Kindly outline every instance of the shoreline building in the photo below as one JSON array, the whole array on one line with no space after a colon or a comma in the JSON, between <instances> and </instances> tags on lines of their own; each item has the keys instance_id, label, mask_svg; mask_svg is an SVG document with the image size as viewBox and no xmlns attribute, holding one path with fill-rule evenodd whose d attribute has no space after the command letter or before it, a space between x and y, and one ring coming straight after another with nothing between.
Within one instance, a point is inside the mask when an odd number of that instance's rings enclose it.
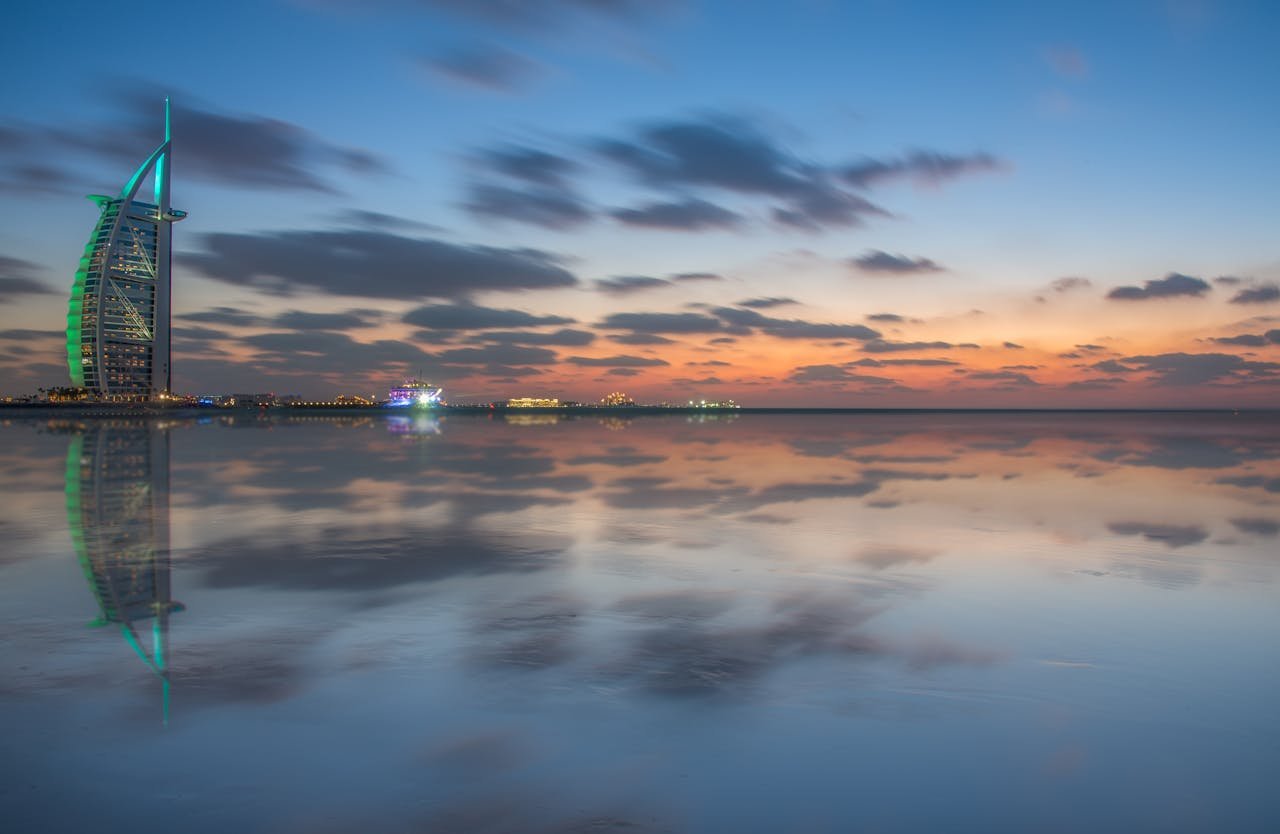
<instances>
[{"instance_id":1,"label":"shoreline building","mask_svg":"<svg viewBox=\"0 0 1280 834\"><path fill-rule=\"evenodd\" d=\"M72 290L67 320L67 356L72 385L87 389L92 398L108 400L151 400L171 391L171 226L187 214L170 207L171 143L169 100L165 100L164 140L140 166L116 197L88 195L100 208L100 216L81 257ZM135 199L148 174L154 174L153 203Z\"/></svg>"}]
</instances>

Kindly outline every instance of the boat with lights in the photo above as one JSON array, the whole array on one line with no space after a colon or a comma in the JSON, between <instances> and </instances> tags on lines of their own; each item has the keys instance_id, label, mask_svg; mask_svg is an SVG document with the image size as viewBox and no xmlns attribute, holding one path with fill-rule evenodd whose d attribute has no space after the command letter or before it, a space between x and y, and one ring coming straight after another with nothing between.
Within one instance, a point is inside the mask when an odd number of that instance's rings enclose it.
<instances>
[{"instance_id":1,"label":"boat with lights","mask_svg":"<svg viewBox=\"0 0 1280 834\"><path fill-rule=\"evenodd\" d=\"M443 389L428 382L415 378L410 378L400 385L390 389L387 405L391 407L431 407L443 405Z\"/></svg>"}]
</instances>

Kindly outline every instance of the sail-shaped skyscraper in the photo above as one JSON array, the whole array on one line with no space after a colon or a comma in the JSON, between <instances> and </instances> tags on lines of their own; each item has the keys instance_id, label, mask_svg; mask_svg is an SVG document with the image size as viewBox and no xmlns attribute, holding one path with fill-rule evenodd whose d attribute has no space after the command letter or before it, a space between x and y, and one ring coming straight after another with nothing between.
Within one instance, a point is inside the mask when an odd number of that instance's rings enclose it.
<instances>
[{"instance_id":1,"label":"sail-shaped skyscraper","mask_svg":"<svg viewBox=\"0 0 1280 834\"><path fill-rule=\"evenodd\" d=\"M73 386L86 388L93 398L112 400L151 400L171 389L170 313L171 309L171 225L186 215L170 206L171 147L169 101L165 101L164 140L140 166L116 197L88 195L100 207L100 216L80 259L70 300L67 329L68 365ZM154 176L154 203L135 198L150 173Z\"/></svg>"}]
</instances>

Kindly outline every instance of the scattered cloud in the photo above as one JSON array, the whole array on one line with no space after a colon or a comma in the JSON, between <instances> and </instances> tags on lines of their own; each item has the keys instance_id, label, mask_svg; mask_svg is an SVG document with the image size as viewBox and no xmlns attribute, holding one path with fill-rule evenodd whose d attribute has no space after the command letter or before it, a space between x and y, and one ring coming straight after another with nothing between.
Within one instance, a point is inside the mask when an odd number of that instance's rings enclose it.
<instances>
[{"instance_id":1,"label":"scattered cloud","mask_svg":"<svg viewBox=\"0 0 1280 834\"><path fill-rule=\"evenodd\" d=\"M261 316L242 309L225 306L218 306L206 310L189 313L177 314L175 318L188 321L240 327L247 327L258 326L266 324L267 320Z\"/></svg>"},{"instance_id":2,"label":"scattered cloud","mask_svg":"<svg viewBox=\"0 0 1280 834\"><path fill-rule=\"evenodd\" d=\"M678 0L539 0L536 4L517 0L419 0L425 6L503 29L524 30L543 30L571 25L576 17L596 18L621 24L633 23L644 17L682 5Z\"/></svg>"},{"instance_id":3,"label":"scattered cloud","mask_svg":"<svg viewBox=\"0 0 1280 834\"><path fill-rule=\"evenodd\" d=\"M1269 342L1265 336L1257 334L1242 334L1237 336L1227 337L1214 337L1210 341L1220 344L1236 346L1253 347L1265 347Z\"/></svg>"},{"instance_id":4,"label":"scattered cloud","mask_svg":"<svg viewBox=\"0 0 1280 834\"><path fill-rule=\"evenodd\" d=\"M183 176L228 187L309 191L331 194L339 192L327 176L333 171L366 177L389 172L388 163L367 150L334 144L297 125L273 118L203 109L190 104L194 97L173 95L172 114L173 142L181 148ZM49 145L99 156L133 167L156 146L162 110L156 106L168 93L146 83L117 88L111 98L125 109L125 114L112 117L111 124L35 129L31 143L45 154Z\"/></svg>"},{"instance_id":5,"label":"scattered cloud","mask_svg":"<svg viewBox=\"0 0 1280 834\"><path fill-rule=\"evenodd\" d=\"M363 229L341 230L290 230L256 233L213 233L202 235L203 251L183 253L183 265L219 281L284 296L305 292L373 298L413 299L424 298L464 298L481 291L550 289L577 285L577 279L561 265L560 257L538 250L469 245Z\"/></svg>"},{"instance_id":6,"label":"scattered cloud","mask_svg":"<svg viewBox=\"0 0 1280 834\"><path fill-rule=\"evenodd\" d=\"M674 344L674 340L665 337L650 333L629 333L627 334L615 334L608 336L608 339L616 343L631 346L646 346Z\"/></svg>"},{"instance_id":7,"label":"scattered cloud","mask_svg":"<svg viewBox=\"0 0 1280 834\"><path fill-rule=\"evenodd\" d=\"M742 117L719 116L654 123L640 129L627 138L604 138L594 143L597 154L646 185L678 193L693 188L706 188L776 200L772 214L780 224L807 229L856 226L868 216L885 216L887 212L864 199L837 188L833 174L821 165L801 160L765 132L760 126ZM721 225L729 219L720 215Z\"/></svg>"},{"instance_id":8,"label":"scattered cloud","mask_svg":"<svg viewBox=\"0 0 1280 834\"><path fill-rule=\"evenodd\" d=\"M566 190L541 187L519 188L489 183L474 183L469 186L467 199L461 205L473 215L523 223L555 230L561 230L580 226L592 220L594 216L590 207L573 193Z\"/></svg>"},{"instance_id":9,"label":"scattered cloud","mask_svg":"<svg viewBox=\"0 0 1280 834\"><path fill-rule=\"evenodd\" d=\"M1210 284L1198 278L1177 273L1170 273L1165 278L1148 280L1143 287L1131 286L1116 287L1108 293L1107 298L1117 300L1141 300L1176 297L1201 297L1211 290Z\"/></svg>"},{"instance_id":10,"label":"scattered cloud","mask_svg":"<svg viewBox=\"0 0 1280 834\"><path fill-rule=\"evenodd\" d=\"M619 276L605 279L598 279L594 282L598 290L613 295L624 295L652 289L663 288L671 286L672 282L666 279L649 276Z\"/></svg>"},{"instance_id":11,"label":"scattered cloud","mask_svg":"<svg viewBox=\"0 0 1280 834\"><path fill-rule=\"evenodd\" d=\"M440 55L421 58L421 65L438 78L469 87L491 92L512 93L526 88L546 72L542 64L516 51L494 44L471 44Z\"/></svg>"},{"instance_id":12,"label":"scattered cloud","mask_svg":"<svg viewBox=\"0 0 1280 834\"><path fill-rule=\"evenodd\" d=\"M923 350L948 350L956 348L972 348L978 346L965 343L959 345L942 341L932 341L928 342L918 341L895 341L876 338L866 342L862 347L865 352L874 353L884 353Z\"/></svg>"},{"instance_id":13,"label":"scattered cloud","mask_svg":"<svg viewBox=\"0 0 1280 834\"><path fill-rule=\"evenodd\" d=\"M724 324L717 318L698 313L667 313L627 312L610 314L603 319L599 326L606 329L630 330L636 333L658 334L663 333L680 334L717 332L723 330Z\"/></svg>"},{"instance_id":14,"label":"scattered cloud","mask_svg":"<svg viewBox=\"0 0 1280 834\"><path fill-rule=\"evenodd\" d=\"M294 310L278 315L271 321L271 325L296 330L343 330L373 326L381 317L380 312L367 310L354 310L343 313L319 313L299 311Z\"/></svg>"},{"instance_id":15,"label":"scattered cloud","mask_svg":"<svg viewBox=\"0 0 1280 834\"><path fill-rule=\"evenodd\" d=\"M737 306L753 309L769 309L782 306L795 305L800 303L794 299L789 297L758 297L737 302Z\"/></svg>"},{"instance_id":16,"label":"scattered cloud","mask_svg":"<svg viewBox=\"0 0 1280 834\"><path fill-rule=\"evenodd\" d=\"M765 316L753 310L727 307L713 308L712 313L725 321L731 327L755 329L767 335L787 339L821 339L846 338L860 340L876 339L882 336L880 332L860 324L818 323L792 319L782 319Z\"/></svg>"},{"instance_id":17,"label":"scattered cloud","mask_svg":"<svg viewBox=\"0 0 1280 834\"><path fill-rule=\"evenodd\" d=\"M676 231L701 231L709 229L732 229L740 225L743 218L737 213L702 199L689 198L678 202L655 202L636 208L621 208L610 211L610 216L624 225Z\"/></svg>"},{"instance_id":18,"label":"scattered cloud","mask_svg":"<svg viewBox=\"0 0 1280 834\"><path fill-rule=\"evenodd\" d=\"M847 364L851 366L874 367L899 366L935 367L956 366L962 364L953 360L925 358L874 359L868 357Z\"/></svg>"},{"instance_id":19,"label":"scattered cloud","mask_svg":"<svg viewBox=\"0 0 1280 834\"><path fill-rule=\"evenodd\" d=\"M566 328L549 333L520 331L490 331L479 334L475 337L489 342L530 345L553 346L585 346L594 343L596 336L593 332Z\"/></svg>"},{"instance_id":20,"label":"scattered cloud","mask_svg":"<svg viewBox=\"0 0 1280 834\"><path fill-rule=\"evenodd\" d=\"M817 364L797 367L789 378L790 382L802 384L811 383L867 383L875 385L897 385L897 380L869 375L863 375L850 372L847 368L838 365L826 364Z\"/></svg>"},{"instance_id":21,"label":"scattered cloud","mask_svg":"<svg viewBox=\"0 0 1280 834\"><path fill-rule=\"evenodd\" d=\"M569 158L540 149L509 144L479 151L474 158L475 164L490 172L538 186L563 189L570 187L569 177L581 167Z\"/></svg>"},{"instance_id":22,"label":"scattered cloud","mask_svg":"<svg viewBox=\"0 0 1280 834\"><path fill-rule=\"evenodd\" d=\"M1076 290L1088 288L1092 286L1092 281L1084 277L1072 276L1057 279L1051 282L1050 287L1055 293L1064 293Z\"/></svg>"},{"instance_id":23,"label":"scattered cloud","mask_svg":"<svg viewBox=\"0 0 1280 834\"><path fill-rule=\"evenodd\" d=\"M909 179L918 183L934 186L966 174L994 171L1003 167L1002 162L989 153L976 153L968 155L954 155L928 151L917 150L898 158L884 160L867 157L840 170L839 175L843 181L857 188L867 188L895 180Z\"/></svg>"},{"instance_id":24,"label":"scattered cloud","mask_svg":"<svg viewBox=\"0 0 1280 834\"><path fill-rule=\"evenodd\" d=\"M443 331L530 327L572 324L574 319L554 315L538 316L516 309L499 309L467 304L439 304L419 307L404 314L402 320L406 323L426 329Z\"/></svg>"},{"instance_id":25,"label":"scattered cloud","mask_svg":"<svg viewBox=\"0 0 1280 834\"><path fill-rule=\"evenodd\" d=\"M1253 304L1268 303L1280 300L1280 287L1275 284L1266 284L1259 286L1240 290L1231 298L1229 303L1236 304Z\"/></svg>"},{"instance_id":26,"label":"scattered cloud","mask_svg":"<svg viewBox=\"0 0 1280 834\"><path fill-rule=\"evenodd\" d=\"M848 260L849 264L864 272L894 274L929 273L943 271L943 267L930 259L921 257L912 258L901 254L895 255L879 250L869 250L862 255Z\"/></svg>"},{"instance_id":27,"label":"scattered cloud","mask_svg":"<svg viewBox=\"0 0 1280 834\"><path fill-rule=\"evenodd\" d=\"M667 361L657 358L626 355L616 355L609 357L593 357L571 356L564 360L568 363L588 367L598 366L603 367L622 367L631 368L665 366L670 366Z\"/></svg>"},{"instance_id":28,"label":"scattered cloud","mask_svg":"<svg viewBox=\"0 0 1280 834\"><path fill-rule=\"evenodd\" d=\"M1127 357L1121 360L1121 367L1130 366L1135 370L1153 372L1156 385L1167 386L1191 386L1220 381L1242 382L1273 381L1280 379L1280 363L1249 361L1233 354L1211 353L1205 354L1168 353L1159 355Z\"/></svg>"},{"instance_id":29,"label":"scattered cloud","mask_svg":"<svg viewBox=\"0 0 1280 834\"><path fill-rule=\"evenodd\" d=\"M1024 373L1013 371L981 371L968 374L967 379L972 380L992 381L1001 383L1003 387L1036 387L1041 384Z\"/></svg>"},{"instance_id":30,"label":"scattered cloud","mask_svg":"<svg viewBox=\"0 0 1280 834\"><path fill-rule=\"evenodd\" d=\"M59 294L59 291L34 277L41 270L37 264L18 258L0 255L0 302L7 302L23 295L40 295Z\"/></svg>"}]
</instances>

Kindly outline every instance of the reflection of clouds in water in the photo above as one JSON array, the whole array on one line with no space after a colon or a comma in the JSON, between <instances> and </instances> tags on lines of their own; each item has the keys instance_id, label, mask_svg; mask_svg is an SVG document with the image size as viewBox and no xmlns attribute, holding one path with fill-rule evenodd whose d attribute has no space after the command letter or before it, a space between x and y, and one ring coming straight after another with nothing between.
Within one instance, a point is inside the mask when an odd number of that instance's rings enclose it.
<instances>
[{"instance_id":1,"label":"reflection of clouds in water","mask_svg":"<svg viewBox=\"0 0 1280 834\"><path fill-rule=\"evenodd\" d=\"M1236 518L1231 520L1231 524L1241 532L1264 537L1274 537L1280 534L1280 522L1263 518Z\"/></svg>"},{"instance_id":2,"label":"reflection of clouds in water","mask_svg":"<svg viewBox=\"0 0 1280 834\"><path fill-rule=\"evenodd\" d=\"M1216 484L1229 485L1248 489L1259 488L1269 493L1280 493L1280 477L1273 478L1262 476L1252 475L1248 476L1236 476L1222 477L1215 480Z\"/></svg>"},{"instance_id":3,"label":"reflection of clouds in water","mask_svg":"<svg viewBox=\"0 0 1280 834\"><path fill-rule=\"evenodd\" d=\"M442 530L397 530L389 534L360 528L334 528L318 531L316 539L296 538L265 541L260 536L222 540L187 554L187 561L202 568L204 585L215 588L258 587L300 591L362 591L392 588L409 583L432 582L457 576L536 571L559 565L567 541L548 536L486 537L470 529Z\"/></svg>"},{"instance_id":4,"label":"reflection of clouds in water","mask_svg":"<svg viewBox=\"0 0 1280 834\"><path fill-rule=\"evenodd\" d=\"M602 609L588 610L581 602L553 596L527 599L502 607L503 615L480 618L472 658L485 666L532 671L572 663L578 671L570 673L586 685L635 696L751 698L761 680L795 662L824 656L837 663L892 660L917 673L948 665L984 666L1001 660L1001 654L932 634L892 637L872 633L868 621L885 611L894 598L917 592L917 585L891 583L850 584L844 593L804 591L766 599L728 589L654 592L627 596Z\"/></svg>"},{"instance_id":5,"label":"reflection of clouds in water","mask_svg":"<svg viewBox=\"0 0 1280 834\"><path fill-rule=\"evenodd\" d=\"M914 563L924 563L930 561L939 555L940 551L889 545L872 547L864 549L857 554L855 558L859 561L877 570L882 570Z\"/></svg>"},{"instance_id":6,"label":"reflection of clouds in water","mask_svg":"<svg viewBox=\"0 0 1280 834\"><path fill-rule=\"evenodd\" d=\"M1139 467L1154 467L1173 470L1193 468L1210 469L1233 468L1252 461L1269 460L1280 457L1280 445L1275 438L1229 436L1219 437L1173 437L1157 438L1137 448L1131 446L1111 446L1095 453L1096 460Z\"/></svg>"},{"instance_id":7,"label":"reflection of clouds in water","mask_svg":"<svg viewBox=\"0 0 1280 834\"><path fill-rule=\"evenodd\" d=\"M1208 531L1197 525L1175 525L1155 523L1131 522L1116 522L1107 524L1109 531L1122 536L1140 536L1149 541L1158 542L1170 548L1179 548L1201 543L1208 538Z\"/></svg>"}]
</instances>

